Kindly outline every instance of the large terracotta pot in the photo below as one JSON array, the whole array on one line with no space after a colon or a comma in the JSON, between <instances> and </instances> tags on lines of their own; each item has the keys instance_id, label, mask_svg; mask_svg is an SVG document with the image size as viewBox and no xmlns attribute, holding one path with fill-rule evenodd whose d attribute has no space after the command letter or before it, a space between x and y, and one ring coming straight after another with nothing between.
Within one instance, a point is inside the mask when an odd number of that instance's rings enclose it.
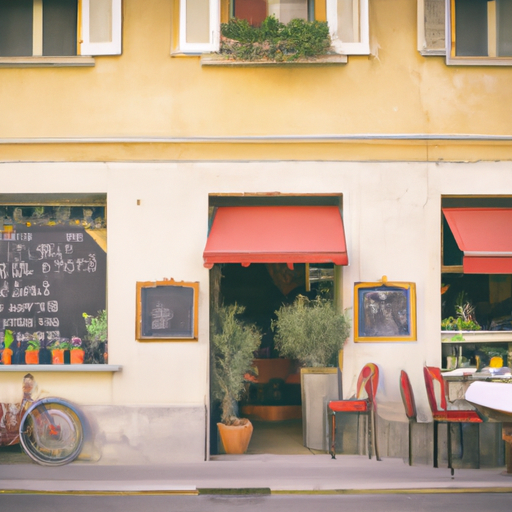
<instances>
[{"instance_id":1,"label":"large terracotta pot","mask_svg":"<svg viewBox=\"0 0 512 512\"><path fill-rule=\"evenodd\" d=\"M52 352L52 364L64 364L64 350L62 349L53 349Z\"/></svg>"},{"instance_id":2,"label":"large terracotta pot","mask_svg":"<svg viewBox=\"0 0 512 512\"><path fill-rule=\"evenodd\" d=\"M9 365L11 364L13 351L12 350L8 348L4 348L2 354L2 363L5 365Z\"/></svg>"},{"instance_id":3,"label":"large terracotta pot","mask_svg":"<svg viewBox=\"0 0 512 512\"><path fill-rule=\"evenodd\" d=\"M70 351L70 363L73 364L83 364L84 360L84 350L82 349L74 349Z\"/></svg>"},{"instance_id":4,"label":"large terracotta pot","mask_svg":"<svg viewBox=\"0 0 512 512\"><path fill-rule=\"evenodd\" d=\"M242 454L246 452L253 432L253 426L249 420L243 420L247 423L240 425L226 425L222 423L217 423L217 424L224 449L227 454Z\"/></svg>"},{"instance_id":5,"label":"large terracotta pot","mask_svg":"<svg viewBox=\"0 0 512 512\"><path fill-rule=\"evenodd\" d=\"M28 364L39 364L39 350L27 350L25 353L25 363Z\"/></svg>"}]
</instances>

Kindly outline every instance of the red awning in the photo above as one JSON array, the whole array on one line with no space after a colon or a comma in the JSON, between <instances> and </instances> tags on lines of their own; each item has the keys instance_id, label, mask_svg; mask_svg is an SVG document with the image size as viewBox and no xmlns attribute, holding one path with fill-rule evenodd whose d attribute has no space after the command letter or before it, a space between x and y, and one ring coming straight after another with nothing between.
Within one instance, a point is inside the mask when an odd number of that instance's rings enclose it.
<instances>
[{"instance_id":1,"label":"red awning","mask_svg":"<svg viewBox=\"0 0 512 512\"><path fill-rule=\"evenodd\" d=\"M342 217L339 208L335 206L248 206L246 207L219 207L216 212L203 255L205 267L210 268L216 263L239 263L245 266L255 263L287 263L290 267L295 263L325 263L330 262L340 265L347 265L348 261Z\"/></svg>"},{"instance_id":2,"label":"red awning","mask_svg":"<svg viewBox=\"0 0 512 512\"><path fill-rule=\"evenodd\" d=\"M504 208L447 208L442 210L460 250L464 252L463 265L464 273L503 274L512 274L512 209Z\"/></svg>"}]
</instances>

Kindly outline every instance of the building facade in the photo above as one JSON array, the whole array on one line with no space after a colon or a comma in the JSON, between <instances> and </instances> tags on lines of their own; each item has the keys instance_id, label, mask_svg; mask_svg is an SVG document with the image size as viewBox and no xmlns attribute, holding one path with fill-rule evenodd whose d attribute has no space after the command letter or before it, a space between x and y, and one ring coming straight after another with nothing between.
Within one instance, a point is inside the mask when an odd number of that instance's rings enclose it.
<instances>
[{"instance_id":1,"label":"building facade","mask_svg":"<svg viewBox=\"0 0 512 512\"><path fill-rule=\"evenodd\" d=\"M424 364L445 367L453 346L442 343L441 322L444 312L442 284L470 293L476 287L474 302L501 303L512 297L511 269L479 269L480 282L460 287L455 280L468 278L461 261L443 262L443 208L512 207L512 105L510 99L510 7L507 1L471 2L415 0L316 1L308 16L329 21L337 62L241 63L212 59L210 52L218 50L219 23L226 21L231 7L226 2L193 0L104 1L97 17L89 1L71 2L72 13L50 18L53 2L30 0L25 7L31 17L13 16L6 1L0 5L0 145L1 199L8 225L15 207L21 208L25 226L38 207L100 208L106 253L104 305L108 310L108 361L79 367L51 368L33 372L42 393L61 396L83 404L97 424L97 444L105 462L205 461L210 454L209 311L213 291L203 257L214 209L227 205L337 205L342 213L348 263L334 269L335 288L342 307L354 313L354 284L380 283L385 275L390 282L414 283L416 291L415 339L405 341L390 334L376 340L346 340L343 359L344 396L353 394L359 369L370 360L382 369L378 396L382 456L404 456L403 447L391 443L389 433L406 427L398 383L400 370L407 369L415 392L420 422L431 421L422 375ZM196 327L187 338L171 335L160 341L136 334L140 316L137 283L162 283L165 279L197 285ZM15 401L26 368L0 366L1 401ZM71 26L69 50L60 49L52 23ZM467 34L484 31L477 22L485 13L485 33L473 49ZM22 28L31 34L32 44L23 48ZM350 29L342 25L349 10L355 20ZM66 300L62 285L74 296L73 285L59 284L63 304ZM69 338L77 333L70 327L59 335ZM500 331L505 348L512 338ZM497 252L492 243L482 251Z\"/></svg>"}]
</instances>

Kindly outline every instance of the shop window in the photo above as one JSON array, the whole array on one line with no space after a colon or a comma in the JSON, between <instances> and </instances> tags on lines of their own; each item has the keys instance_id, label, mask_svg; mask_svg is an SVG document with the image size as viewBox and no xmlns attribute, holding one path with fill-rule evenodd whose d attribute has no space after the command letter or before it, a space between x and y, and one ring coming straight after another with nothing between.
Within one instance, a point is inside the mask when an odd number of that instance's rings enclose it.
<instances>
[{"instance_id":1,"label":"shop window","mask_svg":"<svg viewBox=\"0 0 512 512\"><path fill-rule=\"evenodd\" d=\"M7 330L12 331L17 351L23 355L30 339L37 337L42 348L49 348L57 343L66 346L75 337L81 339L86 353L86 363L105 363L105 339L91 339L87 326L92 317L106 321L106 211L104 195L62 195L0 194L0 348Z\"/></svg>"},{"instance_id":2,"label":"shop window","mask_svg":"<svg viewBox=\"0 0 512 512\"><path fill-rule=\"evenodd\" d=\"M487 366L492 356L501 356L504 365L511 364L507 354L512 348L509 344L512 339L512 274L493 272L495 264L485 259L501 259L510 257L510 253L500 252L493 253L493 236L483 237L483 245L489 244L487 250L484 246L477 255L463 246L464 252L458 244L465 234L459 230L455 237L453 232L458 226L446 221L451 209L456 209L465 214L471 210L473 215L490 210L505 212L512 208L512 198L475 197L446 197L442 199L442 225L441 324L443 351L446 367L461 366ZM492 232L496 233L498 238L509 239L507 226L500 223L500 227L490 226L487 235ZM469 257L482 257L481 270L474 272L475 264L464 261ZM473 231L473 235L482 229L484 223Z\"/></svg>"},{"instance_id":3,"label":"shop window","mask_svg":"<svg viewBox=\"0 0 512 512\"><path fill-rule=\"evenodd\" d=\"M179 0L179 39L176 51L190 54L219 51L220 23L226 22L231 18L247 19L252 25L258 25L268 16L273 15L284 24L295 18L308 20L327 21L334 51L341 54L369 54L369 33L368 0Z\"/></svg>"},{"instance_id":4,"label":"shop window","mask_svg":"<svg viewBox=\"0 0 512 512\"><path fill-rule=\"evenodd\" d=\"M115 55L121 53L121 0L0 0L0 57L18 57L96 55Z\"/></svg>"}]
</instances>

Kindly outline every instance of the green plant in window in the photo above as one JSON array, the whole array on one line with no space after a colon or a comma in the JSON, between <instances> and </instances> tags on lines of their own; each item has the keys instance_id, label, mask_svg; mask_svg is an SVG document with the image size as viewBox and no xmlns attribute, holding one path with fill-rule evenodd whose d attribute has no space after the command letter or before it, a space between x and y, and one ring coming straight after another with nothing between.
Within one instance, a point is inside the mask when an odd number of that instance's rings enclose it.
<instances>
[{"instance_id":1,"label":"green plant in window","mask_svg":"<svg viewBox=\"0 0 512 512\"><path fill-rule=\"evenodd\" d=\"M82 344L85 351L84 363L97 364L105 363L106 346L108 339L108 329L107 314L106 310L101 310L95 317L84 312L82 315L84 319L87 332L86 343Z\"/></svg>"},{"instance_id":2,"label":"green plant in window","mask_svg":"<svg viewBox=\"0 0 512 512\"><path fill-rule=\"evenodd\" d=\"M232 19L227 23L221 24L221 42L220 53L228 58L247 61L262 60L267 60L279 62L310 58L328 53L331 45L329 30L326 22L293 19L286 25L280 22L273 16L269 16L262 23L260 27L252 27L247 20Z\"/></svg>"},{"instance_id":3,"label":"green plant in window","mask_svg":"<svg viewBox=\"0 0 512 512\"><path fill-rule=\"evenodd\" d=\"M442 320L441 325L442 330L453 331L474 331L481 330L481 327L476 320L475 315L475 307L467 300L465 292L461 292L457 297L455 304L456 317L451 316Z\"/></svg>"}]
</instances>

